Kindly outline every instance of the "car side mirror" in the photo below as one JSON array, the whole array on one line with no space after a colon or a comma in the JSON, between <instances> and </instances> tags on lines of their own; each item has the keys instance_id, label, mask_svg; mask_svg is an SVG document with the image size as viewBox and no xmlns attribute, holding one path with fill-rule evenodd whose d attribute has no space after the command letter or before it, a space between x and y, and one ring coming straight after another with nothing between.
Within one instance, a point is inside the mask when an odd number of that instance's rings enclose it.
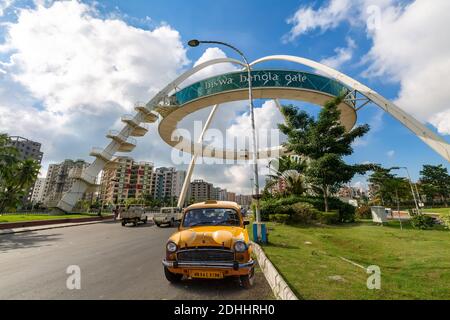
<instances>
[{"instance_id":1,"label":"car side mirror","mask_svg":"<svg viewBox=\"0 0 450 320\"><path fill-rule=\"evenodd\" d=\"M243 225L244 223L244 227L245 226L250 224L250 221L246 221L248 220L244 221Z\"/></svg>"}]
</instances>

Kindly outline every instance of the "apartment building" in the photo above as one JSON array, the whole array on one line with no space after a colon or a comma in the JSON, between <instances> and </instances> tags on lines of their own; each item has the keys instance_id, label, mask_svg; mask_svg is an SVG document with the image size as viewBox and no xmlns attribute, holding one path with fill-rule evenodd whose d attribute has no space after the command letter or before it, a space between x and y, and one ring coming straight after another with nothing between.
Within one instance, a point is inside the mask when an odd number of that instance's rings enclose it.
<instances>
[{"instance_id":1,"label":"apartment building","mask_svg":"<svg viewBox=\"0 0 450 320\"><path fill-rule=\"evenodd\" d=\"M146 195L151 195L152 191L152 177L154 165L150 162L141 161L137 162L131 157L117 157L115 160L116 165L105 169L103 172L101 180L100 196L101 200L104 204L114 204L119 203L129 198L134 198L138 199L142 198Z\"/></svg>"},{"instance_id":2,"label":"apartment building","mask_svg":"<svg viewBox=\"0 0 450 320\"><path fill-rule=\"evenodd\" d=\"M33 189L31 199L31 203L35 204L38 203L43 203L44 201L44 195L46 178L38 178L36 181L36 182Z\"/></svg>"},{"instance_id":3,"label":"apartment building","mask_svg":"<svg viewBox=\"0 0 450 320\"><path fill-rule=\"evenodd\" d=\"M18 151L20 160L30 159L34 160L40 164L42 162L43 154L40 149L41 149L41 143L34 141L28 139L20 136L10 136L9 138L11 146L15 147ZM22 206L32 201L32 197L33 193L34 185L30 187L27 193L22 199Z\"/></svg>"},{"instance_id":4,"label":"apartment building","mask_svg":"<svg viewBox=\"0 0 450 320\"><path fill-rule=\"evenodd\" d=\"M172 167L169 168L165 167L155 168L155 171L153 172L152 183L152 195L154 199L163 200L167 199L178 198L180 195L183 183L186 176L186 172L181 170L179 171Z\"/></svg>"},{"instance_id":5,"label":"apartment building","mask_svg":"<svg viewBox=\"0 0 450 320\"><path fill-rule=\"evenodd\" d=\"M72 177L81 172L85 168L90 164L83 160L75 160L65 159L62 163L58 164L50 164L48 169L47 174L45 181L43 195L43 201L46 206L51 207L55 207L58 203L62 196L65 192L69 191L76 179ZM86 199L86 195L83 195L82 199ZM89 197L93 197L90 193Z\"/></svg>"},{"instance_id":6,"label":"apartment building","mask_svg":"<svg viewBox=\"0 0 450 320\"><path fill-rule=\"evenodd\" d=\"M213 185L212 184L200 179L197 179L190 183L190 185L187 199L192 202L200 202L208 200L211 200L212 194Z\"/></svg>"}]
</instances>

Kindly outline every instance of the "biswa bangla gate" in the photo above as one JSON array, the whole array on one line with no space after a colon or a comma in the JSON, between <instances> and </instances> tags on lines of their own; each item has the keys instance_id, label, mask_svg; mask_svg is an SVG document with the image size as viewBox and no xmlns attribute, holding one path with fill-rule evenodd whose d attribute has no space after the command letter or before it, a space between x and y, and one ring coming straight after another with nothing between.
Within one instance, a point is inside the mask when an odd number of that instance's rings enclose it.
<instances>
[{"instance_id":1,"label":"biswa bangla gate","mask_svg":"<svg viewBox=\"0 0 450 320\"><path fill-rule=\"evenodd\" d=\"M65 194L58 204L59 209L70 212L85 192L93 191L97 187L96 178L103 169L116 165L112 158L118 152L131 152L137 144L133 137L144 136L148 131L148 123L159 121L158 131L162 139L171 146L185 152L192 152L191 161L178 202L178 207L182 207L196 161L198 156L237 160L253 160L256 156L247 150L242 151L217 148L203 144L203 135L208 128L220 104L233 101L246 100L248 93L248 81L246 67L241 61L229 58L221 58L205 62L184 73L163 89L146 104L135 104L135 115L124 115L121 120L124 124L123 129L109 131L106 136L112 140L105 148L92 148L90 155L95 157L95 161L82 172L73 172L71 176L75 181L70 191ZM348 131L356 124L357 111L369 103L373 103L393 116L445 159L450 162L450 145L421 123L391 102L366 86L342 73L312 60L294 56L276 55L262 58L250 63L254 99L273 99L279 104L278 99L305 101L320 106L335 96L344 93L346 97L338 107L341 112L341 122ZM212 105L213 107L197 142L186 139L172 139L172 134L181 120L189 114ZM225 63L232 63L244 68L243 72L228 73L199 81L189 85L182 89L178 89L185 81L206 67ZM264 62L275 60L293 62L314 69L320 73L311 73L298 70L269 70L255 68ZM275 146L258 150L257 159L263 159L285 154L283 146Z\"/></svg>"}]
</instances>

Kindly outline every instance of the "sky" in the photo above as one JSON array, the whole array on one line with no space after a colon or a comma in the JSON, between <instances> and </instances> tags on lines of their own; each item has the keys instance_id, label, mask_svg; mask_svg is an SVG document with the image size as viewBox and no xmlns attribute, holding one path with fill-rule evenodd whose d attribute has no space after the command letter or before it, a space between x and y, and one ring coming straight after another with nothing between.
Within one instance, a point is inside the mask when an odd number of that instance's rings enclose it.
<instances>
[{"instance_id":1,"label":"sky","mask_svg":"<svg viewBox=\"0 0 450 320\"><path fill-rule=\"evenodd\" d=\"M321 62L351 76L386 97L450 142L450 37L446 34L450 28L450 0L401 0L231 1L172 1L116 0L94 1L0 0L0 131L41 142L44 154L42 175L50 164L67 159L94 160L89 155L90 147L107 145L106 131L121 128L120 115L133 113L134 102L148 100L173 79L196 64L214 58L227 56L237 58L234 52L215 46L188 47L186 43L191 38L230 42L244 52L250 61L267 55L282 54L304 57ZM416 181L423 164L442 164L449 169L449 163L437 154L394 118L374 105L368 105L359 111L357 124L370 124L371 132L354 143L354 153L346 159L351 163L377 163L386 166L407 166ZM250 193L251 171L247 165L202 165L196 167L193 178L201 178L232 191ZM172 149L162 141L157 132L157 125L153 124L145 137L138 138L138 145L130 155L137 160L153 161L156 166L173 166ZM249 128L248 108L245 102L223 104L210 127L238 135ZM256 125L274 129L282 119L273 101L256 101ZM205 120L210 109L204 109L185 118L178 126L192 131L194 120ZM208 68L200 74L200 78L237 70L236 66L225 64ZM278 62L267 67L309 71L303 66ZM319 108L305 103L293 101L299 107L317 116ZM365 177L355 177L352 183L358 186L366 186ZM261 175L268 171L262 162ZM180 169L186 169L188 165L176 165Z\"/></svg>"}]
</instances>

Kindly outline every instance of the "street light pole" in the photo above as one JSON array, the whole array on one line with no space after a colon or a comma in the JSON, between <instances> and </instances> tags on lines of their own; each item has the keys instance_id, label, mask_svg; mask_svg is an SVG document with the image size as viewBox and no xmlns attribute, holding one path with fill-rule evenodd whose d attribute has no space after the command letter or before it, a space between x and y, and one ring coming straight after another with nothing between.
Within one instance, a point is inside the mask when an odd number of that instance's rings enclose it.
<instances>
[{"instance_id":1,"label":"street light pole","mask_svg":"<svg viewBox=\"0 0 450 320\"><path fill-rule=\"evenodd\" d=\"M258 159L257 142L255 124L253 99L252 86L251 67L247 59L244 54L240 50L233 46L227 43L219 41L201 41L194 39L188 42L188 45L192 47L196 47L201 44L217 44L225 46L230 48L236 52L241 56L244 61L247 70L248 84L248 97L250 108L251 119L252 133L253 148L254 159L253 157L254 165L253 171L254 181L254 198L256 201L256 223L261 223L260 208L260 195L259 188L258 165L257 163Z\"/></svg>"}]
</instances>

